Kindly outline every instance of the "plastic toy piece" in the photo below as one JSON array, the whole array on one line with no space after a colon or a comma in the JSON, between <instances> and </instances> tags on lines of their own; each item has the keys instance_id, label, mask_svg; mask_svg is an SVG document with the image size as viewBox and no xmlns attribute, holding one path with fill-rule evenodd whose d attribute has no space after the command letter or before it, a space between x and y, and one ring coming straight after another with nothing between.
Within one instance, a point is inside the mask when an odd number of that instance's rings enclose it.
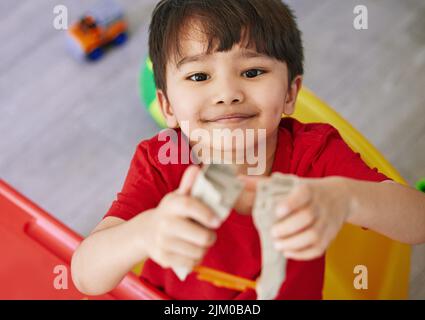
<instances>
[{"instance_id":1,"label":"plastic toy piece","mask_svg":"<svg viewBox=\"0 0 425 320\"><path fill-rule=\"evenodd\" d=\"M194 271L198 274L197 277L200 280L209 282L216 286L239 291L243 292L248 289L256 290L256 281L251 280L240 277L223 272L217 270L202 266L195 266Z\"/></svg>"},{"instance_id":2,"label":"plastic toy piece","mask_svg":"<svg viewBox=\"0 0 425 320\"><path fill-rule=\"evenodd\" d=\"M215 212L222 222L226 220L230 212L243 189L243 184L236 179L236 175L233 169L230 165L224 165L210 164L212 165L205 166L193 184L191 195L200 200L211 208ZM185 268L174 268L174 271L181 281L185 280L187 276L191 271Z\"/></svg>"},{"instance_id":3,"label":"plastic toy piece","mask_svg":"<svg viewBox=\"0 0 425 320\"><path fill-rule=\"evenodd\" d=\"M104 47L110 44L121 45L127 41L127 24L124 18L124 11L114 0L101 0L96 3L80 20L72 25L68 31L68 40L71 51L79 58L85 58L92 61L99 60L103 55Z\"/></svg>"},{"instance_id":4,"label":"plastic toy piece","mask_svg":"<svg viewBox=\"0 0 425 320\"><path fill-rule=\"evenodd\" d=\"M257 286L256 288L258 300L270 300L275 298L278 293L281 286L285 279L286 273L286 260L281 252L278 252L274 247L271 233L271 229L277 218L275 211L277 198L288 194L292 189L296 182L296 176L274 173L269 181L259 182L257 186L253 214L253 219L259 233L261 246L262 260L262 268L261 275L257 281Z\"/></svg>"},{"instance_id":5,"label":"plastic toy piece","mask_svg":"<svg viewBox=\"0 0 425 320\"><path fill-rule=\"evenodd\" d=\"M198 177L195 182L192 189L192 196L193 196L202 201L215 211L223 223L226 220L230 212L243 189L243 184L238 180L232 166L228 165L223 165L211 164L203 168L202 173Z\"/></svg>"},{"instance_id":6,"label":"plastic toy piece","mask_svg":"<svg viewBox=\"0 0 425 320\"><path fill-rule=\"evenodd\" d=\"M160 128L167 128L167 125L159 106L158 100L156 97L156 88L154 76L153 71L153 65L151 59L147 58L143 64L141 70L139 80L139 85L141 102Z\"/></svg>"},{"instance_id":7,"label":"plastic toy piece","mask_svg":"<svg viewBox=\"0 0 425 320\"><path fill-rule=\"evenodd\" d=\"M420 191L425 193L425 179L423 179L419 180L416 184L416 189Z\"/></svg>"},{"instance_id":8,"label":"plastic toy piece","mask_svg":"<svg viewBox=\"0 0 425 320\"><path fill-rule=\"evenodd\" d=\"M199 280L208 281L216 286L241 291L248 289L256 289L259 299L273 299L277 294L279 289L285 278L286 261L282 254L274 249L270 232L270 228L276 220L274 210L276 197L287 194L295 184L295 176L290 175L274 174L271 180L258 184L253 214L254 221L260 235L262 254L262 276L256 281L235 276L216 270L201 266L195 267L193 271L197 273ZM192 195L202 201L214 210L221 220L225 221L243 189L242 183L237 180L231 166L213 164L205 167L197 178L192 189ZM184 268L174 268L174 272L183 282L191 271Z\"/></svg>"}]
</instances>

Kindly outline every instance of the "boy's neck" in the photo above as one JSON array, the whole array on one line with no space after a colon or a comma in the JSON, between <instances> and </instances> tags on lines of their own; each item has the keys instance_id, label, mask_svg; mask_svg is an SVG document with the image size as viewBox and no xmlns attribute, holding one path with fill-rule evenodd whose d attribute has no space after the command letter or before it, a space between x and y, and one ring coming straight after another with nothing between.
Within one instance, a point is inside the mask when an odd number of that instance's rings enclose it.
<instances>
[{"instance_id":1,"label":"boy's neck","mask_svg":"<svg viewBox=\"0 0 425 320\"><path fill-rule=\"evenodd\" d=\"M265 165L262 167L264 168L263 173L259 174L261 176L270 176L274 162L277 145L277 132L266 139L265 158L259 157L260 161L265 161ZM258 164L254 165L250 165L246 163L241 165L235 165L236 173L242 175L249 175L248 169L254 167L258 166ZM258 147L256 147L255 153L258 154Z\"/></svg>"},{"instance_id":2,"label":"boy's neck","mask_svg":"<svg viewBox=\"0 0 425 320\"><path fill-rule=\"evenodd\" d=\"M239 175L250 175L250 172L255 172L256 170L260 171L255 175L264 176L269 176L271 173L274 161L276 151L277 147L278 137L278 129L276 132L268 137L265 142L265 148L259 148L258 144L255 144L254 149L248 151L254 152L257 158L260 163L251 164L245 159L244 163L236 162L237 151L233 150L229 152L218 152L221 158L214 162L216 163L223 163L223 159L230 159L231 164L235 169L235 173ZM208 161L200 159L201 163L207 163L212 161L209 158ZM264 152L265 155L259 156L259 152ZM249 152L245 149L245 156ZM211 156L215 153L211 151Z\"/></svg>"}]
</instances>

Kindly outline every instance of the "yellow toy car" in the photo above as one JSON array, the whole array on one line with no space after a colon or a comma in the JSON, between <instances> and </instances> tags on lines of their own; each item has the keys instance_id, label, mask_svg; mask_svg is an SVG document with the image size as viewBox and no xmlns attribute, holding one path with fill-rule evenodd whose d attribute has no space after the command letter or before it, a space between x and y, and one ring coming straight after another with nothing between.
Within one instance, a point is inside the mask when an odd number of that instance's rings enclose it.
<instances>
[{"instance_id":1,"label":"yellow toy car","mask_svg":"<svg viewBox=\"0 0 425 320\"><path fill-rule=\"evenodd\" d=\"M124 11L114 0L101 0L77 22L72 25L68 30L68 40L71 51L79 58L85 58L91 61L99 60L103 55L105 47L111 44L116 46L125 43L127 39L128 27L124 17Z\"/></svg>"}]
</instances>

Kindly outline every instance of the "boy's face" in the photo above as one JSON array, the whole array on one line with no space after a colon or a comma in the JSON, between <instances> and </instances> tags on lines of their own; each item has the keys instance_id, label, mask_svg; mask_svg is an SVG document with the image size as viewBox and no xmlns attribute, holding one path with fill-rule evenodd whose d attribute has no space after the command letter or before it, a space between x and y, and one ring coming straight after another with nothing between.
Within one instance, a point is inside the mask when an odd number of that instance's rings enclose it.
<instances>
[{"instance_id":1,"label":"boy's face","mask_svg":"<svg viewBox=\"0 0 425 320\"><path fill-rule=\"evenodd\" d=\"M211 133L215 129L265 129L267 138L277 134L277 130L283 113L289 115L293 113L297 94L301 86L302 80L301 75L294 80L292 85L288 88L288 71L286 63L265 55L260 55L254 50L249 50L237 45L227 52L216 52L209 55L204 55L207 44L198 33L192 32L181 42L182 56L177 63L169 62L166 69L167 91L168 100L163 92L159 90L157 95L168 126L172 128L180 126L186 136L190 137L190 133L196 129L204 129ZM190 125L189 129L181 124L186 120Z\"/></svg>"}]
</instances>

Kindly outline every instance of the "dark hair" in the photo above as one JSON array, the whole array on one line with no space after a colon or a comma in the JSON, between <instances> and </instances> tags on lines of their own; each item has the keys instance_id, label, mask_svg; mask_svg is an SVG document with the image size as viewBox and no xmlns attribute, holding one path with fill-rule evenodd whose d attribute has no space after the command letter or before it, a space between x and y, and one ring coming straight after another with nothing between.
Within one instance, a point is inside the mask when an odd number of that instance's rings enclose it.
<instances>
[{"instance_id":1,"label":"dark hair","mask_svg":"<svg viewBox=\"0 0 425 320\"><path fill-rule=\"evenodd\" d=\"M149 33L149 54L152 61L156 87L166 92L166 66L172 56L175 62L181 55L180 41L181 33L192 18L197 19L201 24L202 31L208 42L207 55L214 51L223 52L231 50L234 45L241 43L243 34L247 39L246 47L253 46L258 52L287 63L289 76L289 84L298 75L303 75L303 62L304 58L302 40L293 12L287 5L278 0L161 0L156 6L153 12Z\"/></svg>"}]
</instances>

